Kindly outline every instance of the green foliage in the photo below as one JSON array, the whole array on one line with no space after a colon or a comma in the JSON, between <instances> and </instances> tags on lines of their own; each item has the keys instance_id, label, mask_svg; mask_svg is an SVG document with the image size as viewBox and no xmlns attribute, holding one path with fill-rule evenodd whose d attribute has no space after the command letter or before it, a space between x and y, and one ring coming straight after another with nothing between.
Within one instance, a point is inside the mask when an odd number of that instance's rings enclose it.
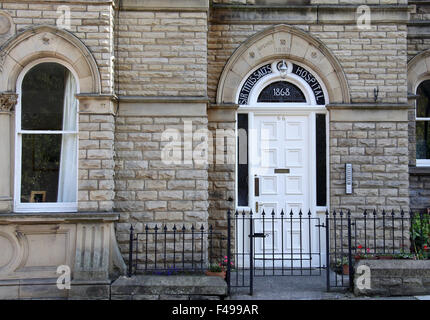
<instances>
[{"instance_id":1,"label":"green foliage","mask_svg":"<svg viewBox=\"0 0 430 320\"><path fill-rule=\"evenodd\" d=\"M349 264L349 260L347 256L345 256L336 260L336 266L338 267L342 267L343 265L347 265Z\"/></svg>"},{"instance_id":2,"label":"green foliage","mask_svg":"<svg viewBox=\"0 0 430 320\"><path fill-rule=\"evenodd\" d=\"M415 258L415 254L411 253L404 252L404 250L400 251L402 252L393 255L394 259L413 259Z\"/></svg>"},{"instance_id":3,"label":"green foliage","mask_svg":"<svg viewBox=\"0 0 430 320\"><path fill-rule=\"evenodd\" d=\"M223 271L223 267L221 265L217 264L210 264L208 270L211 272L221 272Z\"/></svg>"},{"instance_id":4,"label":"green foliage","mask_svg":"<svg viewBox=\"0 0 430 320\"><path fill-rule=\"evenodd\" d=\"M413 216L411 227L411 238L416 256L419 259L430 259L430 253L428 249L430 242L430 216L427 212L426 214L417 214Z\"/></svg>"}]
</instances>

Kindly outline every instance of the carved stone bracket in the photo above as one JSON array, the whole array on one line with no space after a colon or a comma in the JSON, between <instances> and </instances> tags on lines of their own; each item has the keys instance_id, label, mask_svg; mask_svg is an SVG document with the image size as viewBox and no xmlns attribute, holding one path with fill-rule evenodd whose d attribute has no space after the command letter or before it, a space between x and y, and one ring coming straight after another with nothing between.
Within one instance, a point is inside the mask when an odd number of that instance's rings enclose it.
<instances>
[{"instance_id":1,"label":"carved stone bracket","mask_svg":"<svg viewBox=\"0 0 430 320\"><path fill-rule=\"evenodd\" d=\"M0 93L0 112L12 112L17 102L18 95L14 93Z\"/></svg>"}]
</instances>

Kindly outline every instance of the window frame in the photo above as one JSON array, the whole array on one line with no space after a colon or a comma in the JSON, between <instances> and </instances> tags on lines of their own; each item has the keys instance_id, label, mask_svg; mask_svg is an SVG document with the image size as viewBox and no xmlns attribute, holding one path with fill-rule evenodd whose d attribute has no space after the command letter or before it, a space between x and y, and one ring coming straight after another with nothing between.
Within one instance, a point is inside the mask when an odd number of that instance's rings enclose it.
<instances>
[{"instance_id":1,"label":"window frame","mask_svg":"<svg viewBox=\"0 0 430 320\"><path fill-rule=\"evenodd\" d=\"M35 213L44 212L49 213L62 212L69 213L78 211L78 182L76 185L76 202L25 203L21 203L21 181L22 159L22 138L23 134L51 134L61 135L66 134L72 134L76 135L77 150L76 163L77 167L76 178L78 181L79 169L79 101L77 98L76 131L37 130L21 130L21 112L22 108L21 104L22 98L22 84L26 74L34 67L42 63L57 63L68 69L75 79L77 91L76 94L80 93L79 83L77 74L70 64L59 59L51 58L44 58L33 61L24 67L17 80L17 90L18 96L15 115L15 157L14 166L15 170L14 179L14 212L19 213Z\"/></svg>"},{"instance_id":2,"label":"window frame","mask_svg":"<svg viewBox=\"0 0 430 320\"><path fill-rule=\"evenodd\" d=\"M415 99L415 111L414 109L415 115L415 138L416 136L416 125L418 121L425 122L430 122L430 117L417 117L417 100L419 99ZM419 167L430 167L430 159L420 159L416 157L416 150L415 152L416 162L416 166ZM426 77L422 79L421 79L416 86L415 90L414 91L416 95L419 87L422 83L426 81L430 81L430 77ZM415 141L415 151L417 146L417 141Z\"/></svg>"}]
</instances>

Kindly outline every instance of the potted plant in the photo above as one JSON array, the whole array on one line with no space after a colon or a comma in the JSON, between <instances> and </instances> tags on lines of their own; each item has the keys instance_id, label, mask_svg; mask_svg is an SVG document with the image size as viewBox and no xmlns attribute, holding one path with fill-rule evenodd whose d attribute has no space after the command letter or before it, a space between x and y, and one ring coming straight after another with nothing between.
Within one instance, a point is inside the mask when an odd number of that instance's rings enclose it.
<instances>
[{"instance_id":1,"label":"potted plant","mask_svg":"<svg viewBox=\"0 0 430 320\"><path fill-rule=\"evenodd\" d=\"M226 275L224 268L221 263L219 264L210 264L207 271L204 273L208 276L217 276L222 278L225 279Z\"/></svg>"},{"instance_id":2,"label":"potted plant","mask_svg":"<svg viewBox=\"0 0 430 320\"><path fill-rule=\"evenodd\" d=\"M390 260L394 258L394 255L392 254L380 254L379 256L378 254L378 259L383 260Z\"/></svg>"},{"instance_id":3,"label":"potted plant","mask_svg":"<svg viewBox=\"0 0 430 320\"><path fill-rule=\"evenodd\" d=\"M357 248L357 252L355 256L354 255L354 260L357 262L362 259L374 259L373 255L370 254L370 249L368 248L366 249L366 253L362 253L363 246L362 245L358 245Z\"/></svg>"},{"instance_id":4,"label":"potted plant","mask_svg":"<svg viewBox=\"0 0 430 320\"><path fill-rule=\"evenodd\" d=\"M359 261L359 260L364 258L362 252L361 254L362 247L363 249L362 245L358 245L357 247L357 251L354 257L355 261Z\"/></svg>"},{"instance_id":5,"label":"potted plant","mask_svg":"<svg viewBox=\"0 0 430 320\"><path fill-rule=\"evenodd\" d=\"M401 252L394 255L394 259L403 259L401 260L408 259L414 259L415 257L416 256L412 253L406 253L402 248Z\"/></svg>"},{"instance_id":6,"label":"potted plant","mask_svg":"<svg viewBox=\"0 0 430 320\"><path fill-rule=\"evenodd\" d=\"M340 274L340 270L343 275L349 275L349 261L348 257L345 256L340 259L338 259L336 263L337 270Z\"/></svg>"}]
</instances>

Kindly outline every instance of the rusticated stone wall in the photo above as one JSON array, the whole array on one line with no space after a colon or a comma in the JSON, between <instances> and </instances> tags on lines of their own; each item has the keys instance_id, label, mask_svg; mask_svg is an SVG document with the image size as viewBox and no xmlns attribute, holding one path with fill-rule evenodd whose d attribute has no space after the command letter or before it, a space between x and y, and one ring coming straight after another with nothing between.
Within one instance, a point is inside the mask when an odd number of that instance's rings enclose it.
<instances>
[{"instance_id":1,"label":"rusticated stone wall","mask_svg":"<svg viewBox=\"0 0 430 320\"><path fill-rule=\"evenodd\" d=\"M78 184L79 188L78 197L78 210L84 212L113 211L114 189L114 140L115 122L113 114L86 114L82 113L79 118L79 179Z\"/></svg>"},{"instance_id":2,"label":"rusticated stone wall","mask_svg":"<svg viewBox=\"0 0 430 320\"><path fill-rule=\"evenodd\" d=\"M408 140L408 125L407 121L399 122L383 122L362 121L358 122L330 122L330 185L331 189L330 204L332 208L349 210L353 213L362 213L365 209L370 210L376 209L380 212L384 209L389 211L394 210L399 213L400 208L408 212L409 208ZM345 194L345 163L351 163L353 167L353 194Z\"/></svg>"},{"instance_id":3,"label":"rusticated stone wall","mask_svg":"<svg viewBox=\"0 0 430 320\"><path fill-rule=\"evenodd\" d=\"M144 96L206 96L207 68L207 12L129 11L120 11L117 28L118 54L118 75L117 79L118 91L119 95Z\"/></svg>"},{"instance_id":4,"label":"rusticated stone wall","mask_svg":"<svg viewBox=\"0 0 430 320\"><path fill-rule=\"evenodd\" d=\"M218 145L216 149L217 155L221 154L224 155L225 163L223 164L216 163L209 165L208 175L209 179L209 224L219 231L227 232L227 214L228 210L234 211L236 203L235 176L236 178L236 165L233 163L227 163L227 158L236 159L236 145L235 130L236 124L234 121L226 122L210 121L209 126L215 141ZM217 131L227 133L221 138L216 136ZM227 139L234 143L228 145ZM221 139L224 141L219 141Z\"/></svg>"},{"instance_id":5,"label":"rusticated stone wall","mask_svg":"<svg viewBox=\"0 0 430 320\"><path fill-rule=\"evenodd\" d=\"M128 251L128 234L131 223L137 232L142 232L146 224L167 224L171 227L174 223L178 226L195 224L199 229L202 224L207 229L208 209L208 171L207 164L202 164L192 161L190 163L174 164L165 163L162 159L162 150L171 141L163 141L162 135L165 130L178 130L181 140L182 150L184 150L182 142L184 138L184 122L191 123L193 132L202 129L207 129L208 125L207 117L168 117L136 116L119 116L116 120L115 144L116 148L115 173L115 210L120 213L120 222L118 226L118 234L120 245L124 254ZM201 140L194 140L193 148L200 144Z\"/></svg>"}]
</instances>

